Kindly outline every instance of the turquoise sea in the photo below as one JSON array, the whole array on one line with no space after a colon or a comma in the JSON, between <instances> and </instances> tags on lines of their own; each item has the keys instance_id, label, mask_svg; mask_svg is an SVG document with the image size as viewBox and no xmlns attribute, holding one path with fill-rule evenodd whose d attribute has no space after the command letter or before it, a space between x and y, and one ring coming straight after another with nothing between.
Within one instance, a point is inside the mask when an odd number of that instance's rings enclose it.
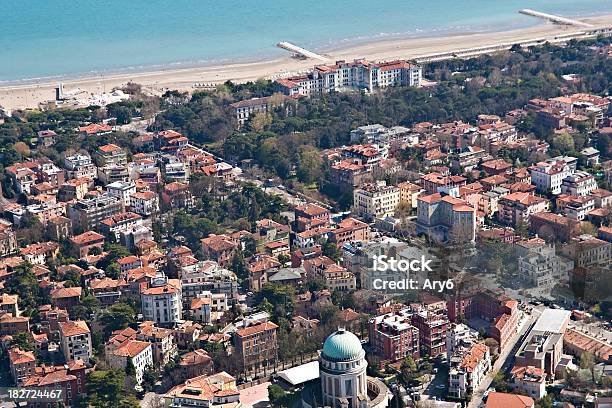
<instances>
[{"instance_id":1,"label":"turquoise sea","mask_svg":"<svg viewBox=\"0 0 612 408\"><path fill-rule=\"evenodd\" d=\"M487 31L524 27L539 23L538 19L518 14L520 8L529 8L570 17L580 17L612 12L612 0L336 0L316 1L273 0L0 0L0 82L49 78L129 70L140 70L210 64L227 61L250 60L280 55L285 52L274 47L278 41L290 41L308 48L321 51L375 38L440 35L454 32Z\"/></svg>"}]
</instances>

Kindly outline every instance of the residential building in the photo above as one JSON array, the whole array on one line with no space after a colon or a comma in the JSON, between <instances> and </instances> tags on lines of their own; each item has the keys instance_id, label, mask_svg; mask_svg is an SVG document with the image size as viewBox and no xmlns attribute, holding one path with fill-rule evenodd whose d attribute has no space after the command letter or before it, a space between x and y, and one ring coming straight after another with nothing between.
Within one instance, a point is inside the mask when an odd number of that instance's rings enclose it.
<instances>
[{"instance_id":1,"label":"residential building","mask_svg":"<svg viewBox=\"0 0 612 408\"><path fill-rule=\"evenodd\" d=\"M585 220L590 212L595 209L595 199L590 196L579 196L560 194L562 195L557 196L557 210L570 219L580 221Z\"/></svg>"},{"instance_id":2,"label":"residential building","mask_svg":"<svg viewBox=\"0 0 612 408\"><path fill-rule=\"evenodd\" d=\"M159 212L159 198L157 194L151 191L145 191L141 192L137 192L132 194L130 198L130 206L132 211L143 216L150 216Z\"/></svg>"},{"instance_id":3,"label":"residential building","mask_svg":"<svg viewBox=\"0 0 612 408\"><path fill-rule=\"evenodd\" d=\"M86 322L82 320L75 321L58 322L59 328L60 344L65 360L68 362L79 359L87 363L92 355L92 347L90 330Z\"/></svg>"},{"instance_id":4,"label":"residential building","mask_svg":"<svg viewBox=\"0 0 612 408\"><path fill-rule=\"evenodd\" d=\"M115 197L121 200L125 208L131 206L131 196L136 193L136 184L132 181L123 182L121 181L117 181L106 185L107 194L112 197Z\"/></svg>"},{"instance_id":5,"label":"residential building","mask_svg":"<svg viewBox=\"0 0 612 408\"><path fill-rule=\"evenodd\" d=\"M326 209L315 204L305 204L295 207L294 209L296 228L296 232L303 232L314 228L326 226L329 224L330 216L329 210Z\"/></svg>"},{"instance_id":6,"label":"residential building","mask_svg":"<svg viewBox=\"0 0 612 408\"><path fill-rule=\"evenodd\" d=\"M340 266L331 259L325 256L321 256L314 258L305 260L303 264L304 268L310 279L321 279L330 290L351 291L356 289L356 278L353 273Z\"/></svg>"},{"instance_id":7,"label":"residential building","mask_svg":"<svg viewBox=\"0 0 612 408\"><path fill-rule=\"evenodd\" d=\"M491 392L488 396L486 403L485 408L535 408L535 401L530 397L514 394L505 393L499 392Z\"/></svg>"},{"instance_id":8,"label":"residential building","mask_svg":"<svg viewBox=\"0 0 612 408\"><path fill-rule=\"evenodd\" d=\"M593 190L597 189L597 183L594 177L590 173L582 171L578 171L565 177L562 181L561 188L561 193L570 195L575 196L585 196L590 194Z\"/></svg>"},{"instance_id":9,"label":"residential building","mask_svg":"<svg viewBox=\"0 0 612 408\"><path fill-rule=\"evenodd\" d=\"M242 405L240 401L240 393L236 386L236 379L225 372L222 372L211 375L203 375L193 378L188 379L183 383L172 388L165 396L165 400L169 402L171 407L182 408L198 407L221 408L240 408Z\"/></svg>"},{"instance_id":10,"label":"residential building","mask_svg":"<svg viewBox=\"0 0 612 408\"><path fill-rule=\"evenodd\" d=\"M368 323L368 335L371 346L376 354L380 355L383 359L393 361L403 360L409 356L416 360L420 357L419 331L416 327L412 325L412 311L407 308L396 312L393 312L371 318Z\"/></svg>"},{"instance_id":11,"label":"residential building","mask_svg":"<svg viewBox=\"0 0 612 408\"><path fill-rule=\"evenodd\" d=\"M452 355L448 357L450 369L449 370L449 382L448 395L454 398L461 399L467 399L471 392L477 388L491 368L491 363L489 347L482 343L476 343L468 347L459 349Z\"/></svg>"},{"instance_id":12,"label":"residential building","mask_svg":"<svg viewBox=\"0 0 612 408\"><path fill-rule=\"evenodd\" d=\"M52 303L55 307L66 309L76 306L80 304L80 300L82 293L82 287L59 287L50 291L50 295Z\"/></svg>"},{"instance_id":13,"label":"residential building","mask_svg":"<svg viewBox=\"0 0 612 408\"><path fill-rule=\"evenodd\" d=\"M356 215L371 220L393 216L396 208L400 202L400 189L394 186L389 186L383 181L375 184L369 184L363 185L355 189L353 195L353 202Z\"/></svg>"},{"instance_id":14,"label":"residential building","mask_svg":"<svg viewBox=\"0 0 612 408\"><path fill-rule=\"evenodd\" d=\"M357 241L364 242L368 242L371 234L371 230L369 225L352 217L350 217L341 221L337 224L337 228L332 230L330 234L330 241L336 243L338 247L341 247L344 243Z\"/></svg>"},{"instance_id":15,"label":"residential building","mask_svg":"<svg viewBox=\"0 0 612 408\"><path fill-rule=\"evenodd\" d=\"M36 368L35 374L27 379L23 384L24 387L33 388L41 388L43 393L47 390L52 389L62 389L61 400L65 406L73 406L77 400L83 398L86 393L86 364L81 360L75 360L64 365L54 366L48 366L44 365Z\"/></svg>"},{"instance_id":16,"label":"residential building","mask_svg":"<svg viewBox=\"0 0 612 408\"><path fill-rule=\"evenodd\" d=\"M108 144L99 147L96 153L101 165L101 166L118 165L127 165L127 155L125 151L120 147L114 144Z\"/></svg>"},{"instance_id":17,"label":"residential building","mask_svg":"<svg viewBox=\"0 0 612 408\"><path fill-rule=\"evenodd\" d=\"M89 155L80 153L73 155L64 157L64 167L66 171L66 175L67 179L73 179L88 178L93 180L97 178L97 169Z\"/></svg>"},{"instance_id":18,"label":"residential building","mask_svg":"<svg viewBox=\"0 0 612 408\"><path fill-rule=\"evenodd\" d=\"M115 347L109 348L107 347L105 355L107 361L110 367L117 370L125 370L129 363L134 367L134 376L137 384L142 385L144 373L147 368L153 368L154 366L152 347L151 343L132 339L128 339Z\"/></svg>"},{"instance_id":19,"label":"residential building","mask_svg":"<svg viewBox=\"0 0 612 408\"><path fill-rule=\"evenodd\" d=\"M58 196L58 200L62 202L66 202L74 200L80 200L84 198L88 192L90 187L93 183L93 179L88 177L81 177L79 178L75 178L69 179L62 184L59 189Z\"/></svg>"},{"instance_id":20,"label":"residential building","mask_svg":"<svg viewBox=\"0 0 612 408\"><path fill-rule=\"evenodd\" d=\"M163 273L159 273L151 281L151 287L144 289L141 293L142 309L143 319L155 322L161 324L171 325L176 323L182 319L182 290L180 280L174 279L168 279Z\"/></svg>"},{"instance_id":21,"label":"residential building","mask_svg":"<svg viewBox=\"0 0 612 408\"><path fill-rule=\"evenodd\" d=\"M141 216L133 212L121 212L113 215L100 221L98 229L102 233L116 242L120 241L121 232L128 231L143 224L143 220Z\"/></svg>"},{"instance_id":22,"label":"residential building","mask_svg":"<svg viewBox=\"0 0 612 408\"><path fill-rule=\"evenodd\" d=\"M536 288L540 294L549 295L555 286L568 281L568 273L573 267L573 262L565 259L556 255L554 245L548 245L541 239L536 238L532 240L518 242L516 245L518 260L518 275L521 280L527 287Z\"/></svg>"},{"instance_id":23,"label":"residential building","mask_svg":"<svg viewBox=\"0 0 612 408\"><path fill-rule=\"evenodd\" d=\"M513 392L528 396L535 399L542 399L546 394L546 374L542 369L531 366L525 367L514 367L511 372Z\"/></svg>"},{"instance_id":24,"label":"residential building","mask_svg":"<svg viewBox=\"0 0 612 408\"><path fill-rule=\"evenodd\" d=\"M276 89L289 96L307 96L352 88L366 89L370 91L391 86L421 86L422 69L419 65L414 65L404 60L400 60L377 63L371 63L365 60L355 60L352 62L338 61L333 65L325 65L315 66L313 70L307 74L278 79L275 81Z\"/></svg>"},{"instance_id":25,"label":"residential building","mask_svg":"<svg viewBox=\"0 0 612 408\"><path fill-rule=\"evenodd\" d=\"M260 113L266 113L271 111L278 106L283 106L291 98L287 98L285 95L279 94L269 96L239 101L229 105L237 121L240 126L244 125L251 116Z\"/></svg>"},{"instance_id":26,"label":"residential building","mask_svg":"<svg viewBox=\"0 0 612 408\"><path fill-rule=\"evenodd\" d=\"M446 313L446 309L438 310L424 308L412 314L412 325L418 329L420 350L421 355L427 355L433 358L446 353L446 341L449 325L449 321Z\"/></svg>"},{"instance_id":27,"label":"residential building","mask_svg":"<svg viewBox=\"0 0 612 408\"><path fill-rule=\"evenodd\" d=\"M150 343L152 348L152 354L153 364L160 366L164 366L170 362L178 354L177 345L174 339L174 334L172 330L155 326L154 322L145 321L139 325L138 331L136 335L137 340Z\"/></svg>"},{"instance_id":28,"label":"residential building","mask_svg":"<svg viewBox=\"0 0 612 408\"><path fill-rule=\"evenodd\" d=\"M400 203L405 203L409 204L411 208L416 209L417 207L417 198L425 191L421 187L415 184L408 182L398 183L397 187L400 189Z\"/></svg>"},{"instance_id":29,"label":"residential building","mask_svg":"<svg viewBox=\"0 0 612 408\"><path fill-rule=\"evenodd\" d=\"M276 331L278 327L276 324L267 321L239 329L234 332L234 339L235 349L240 361L242 370L249 372L256 372L268 369L269 370L276 365L278 354L278 348Z\"/></svg>"},{"instance_id":30,"label":"residential building","mask_svg":"<svg viewBox=\"0 0 612 408\"><path fill-rule=\"evenodd\" d=\"M186 209L192 207L194 203L194 200L188 184L177 182L172 182L165 185L162 194L162 201L167 208L174 209Z\"/></svg>"},{"instance_id":31,"label":"residential building","mask_svg":"<svg viewBox=\"0 0 612 408\"><path fill-rule=\"evenodd\" d=\"M17 347L8 350L8 355L9 367L11 375L15 384L20 385L29 377L34 374L36 366L36 359L34 352L22 350Z\"/></svg>"},{"instance_id":32,"label":"residential building","mask_svg":"<svg viewBox=\"0 0 612 408\"><path fill-rule=\"evenodd\" d=\"M206 259L214 260L216 262L222 267L227 267L232 262L233 258L239 247L238 243L227 235L220 235L210 234L208 237L201 240L201 249L203 254Z\"/></svg>"},{"instance_id":33,"label":"residential building","mask_svg":"<svg viewBox=\"0 0 612 408\"><path fill-rule=\"evenodd\" d=\"M26 261L34 265L45 265L48 259L54 260L59 252L59 245L57 242L49 241L47 242L37 243L31 244L24 248L20 248L20 253Z\"/></svg>"},{"instance_id":34,"label":"residential building","mask_svg":"<svg viewBox=\"0 0 612 408\"><path fill-rule=\"evenodd\" d=\"M563 180L575 172L575 165L573 165L564 159L556 160L558 158L540 162L530 167L529 167L532 182L536 187L538 191L545 194L549 193L557 195L562 192L561 188Z\"/></svg>"},{"instance_id":35,"label":"residential building","mask_svg":"<svg viewBox=\"0 0 612 408\"><path fill-rule=\"evenodd\" d=\"M72 252L78 259L84 258L89 255L91 251L95 248L100 254L103 250L105 239L104 235L102 235L93 231L88 231L81 234L70 238L70 242L72 247Z\"/></svg>"},{"instance_id":36,"label":"residential building","mask_svg":"<svg viewBox=\"0 0 612 408\"><path fill-rule=\"evenodd\" d=\"M543 212L548 210L549 206L548 200L528 193L520 192L505 195L499 199L497 218L501 224L517 227L521 223L526 223L530 221L533 214Z\"/></svg>"},{"instance_id":37,"label":"residential building","mask_svg":"<svg viewBox=\"0 0 612 408\"><path fill-rule=\"evenodd\" d=\"M68 207L68 217L70 218L75 230L85 231L95 229L100 225L101 221L114 215L124 212L124 206L120 199L106 195L99 195L99 196L87 199L81 200Z\"/></svg>"}]
</instances>

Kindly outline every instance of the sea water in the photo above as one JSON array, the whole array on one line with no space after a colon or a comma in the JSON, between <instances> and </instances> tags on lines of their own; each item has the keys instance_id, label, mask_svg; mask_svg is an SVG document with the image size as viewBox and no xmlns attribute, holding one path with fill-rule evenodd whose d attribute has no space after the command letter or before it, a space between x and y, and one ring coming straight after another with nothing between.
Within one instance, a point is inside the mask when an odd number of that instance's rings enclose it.
<instances>
[{"instance_id":1,"label":"sea water","mask_svg":"<svg viewBox=\"0 0 612 408\"><path fill-rule=\"evenodd\" d=\"M324 51L374 39L398 37L444 35L455 33L494 31L525 27L540 23L539 19L519 14L518 10L525 8L572 17L584 17L612 12L612 0L333 0L318 1L268 0L0 0L0 83L19 80L35 81L70 76L100 74L130 70L148 70L252 60L280 56L287 52L274 47L280 41L289 41L315 51Z\"/></svg>"}]
</instances>

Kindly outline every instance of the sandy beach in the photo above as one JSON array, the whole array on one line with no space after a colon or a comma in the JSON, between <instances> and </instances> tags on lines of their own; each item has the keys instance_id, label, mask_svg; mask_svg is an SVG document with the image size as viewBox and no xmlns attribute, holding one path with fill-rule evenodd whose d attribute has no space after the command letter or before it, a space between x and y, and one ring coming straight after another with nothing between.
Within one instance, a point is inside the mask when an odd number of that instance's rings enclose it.
<instances>
[{"instance_id":1,"label":"sandy beach","mask_svg":"<svg viewBox=\"0 0 612 408\"><path fill-rule=\"evenodd\" d=\"M299 60L291 58L288 52L286 57L245 63L232 63L223 65L138 72L124 72L116 74L105 74L62 80L66 91L80 89L88 93L98 93L122 86L129 82L139 83L149 92L158 94L170 89L193 92L195 83L220 83L230 80L237 82L244 82L261 78L273 78L310 69L319 62L314 60ZM449 36L378 40L331 51L326 54L331 61L344 59L365 58L372 60L387 60L399 58L412 58L433 53L468 48L494 45L498 43L510 43L533 38L550 37L561 34L581 31L577 27L555 25L551 23L543 22L533 27L509 31L478 33L467 33ZM35 108L40 103L54 98L54 88L58 85L57 80L14 85L0 86L0 105L9 111L20 108ZM612 14L603 16L580 20L596 26L612 25Z\"/></svg>"}]
</instances>

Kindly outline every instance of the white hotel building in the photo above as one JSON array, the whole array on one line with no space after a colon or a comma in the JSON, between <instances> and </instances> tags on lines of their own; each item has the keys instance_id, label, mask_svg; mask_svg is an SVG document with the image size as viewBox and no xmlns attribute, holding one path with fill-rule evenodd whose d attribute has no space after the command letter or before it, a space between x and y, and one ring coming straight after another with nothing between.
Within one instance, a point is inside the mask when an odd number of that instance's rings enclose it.
<instances>
[{"instance_id":1,"label":"white hotel building","mask_svg":"<svg viewBox=\"0 0 612 408\"><path fill-rule=\"evenodd\" d=\"M276 80L276 86L279 91L290 96L307 96L354 88L372 90L379 88L385 88L391 86L421 86L422 76L422 67L404 60L399 60L375 63L363 59L350 62L338 61L333 65L323 65L315 66L312 72L308 74L284 78Z\"/></svg>"}]
</instances>

